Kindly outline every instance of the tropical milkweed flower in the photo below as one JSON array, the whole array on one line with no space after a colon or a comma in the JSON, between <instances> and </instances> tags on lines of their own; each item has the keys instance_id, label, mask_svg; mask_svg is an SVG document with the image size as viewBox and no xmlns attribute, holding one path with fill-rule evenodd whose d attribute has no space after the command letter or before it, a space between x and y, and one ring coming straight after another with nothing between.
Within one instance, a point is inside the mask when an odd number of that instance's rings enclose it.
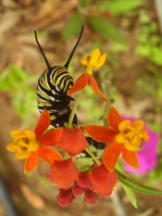
<instances>
[{"instance_id":1,"label":"tropical milkweed flower","mask_svg":"<svg viewBox=\"0 0 162 216\"><path fill-rule=\"evenodd\" d=\"M60 140L58 146L63 150L69 154L69 155L74 156L78 154L84 150L84 149L88 147L88 143L84 135L84 133L83 129L79 128L65 128L61 127L63 128L57 128L57 132L58 132L60 136L61 133Z\"/></svg>"},{"instance_id":2,"label":"tropical milkweed flower","mask_svg":"<svg viewBox=\"0 0 162 216\"><path fill-rule=\"evenodd\" d=\"M96 68L101 68L104 63L106 59L107 54L105 52L102 56L100 50L97 48L90 53L90 55L85 56L81 58L81 62L86 68L85 73L80 76L76 81L72 87L68 92L68 95L70 95L79 91L83 89L86 85L90 85L95 92L105 101L108 102L108 100L102 93L98 86L96 81L95 80L93 76L93 69Z\"/></svg>"},{"instance_id":3,"label":"tropical milkweed flower","mask_svg":"<svg viewBox=\"0 0 162 216\"><path fill-rule=\"evenodd\" d=\"M60 187L60 190L58 195L56 199L59 205L63 207L65 207L69 205L77 196L84 194L84 202L89 204L93 204L97 201L98 195L103 195L101 196L107 197L112 194L113 189L117 182L117 176L115 171L111 172L108 171L104 166L105 165L101 165L97 167L93 167L90 171L80 172L75 169L77 168L74 168L74 163L72 166L72 162L71 159L69 159L63 162L61 161L54 162L54 164L57 163L57 165L59 169L55 169L53 171L49 176L50 181ZM58 174L59 170L63 168L63 175ZM69 180L68 185L66 179L67 177Z\"/></svg>"},{"instance_id":4,"label":"tropical milkweed flower","mask_svg":"<svg viewBox=\"0 0 162 216\"><path fill-rule=\"evenodd\" d=\"M28 172L31 171L36 168L39 163L39 158L41 157L47 162L51 164L56 160L62 160L62 157L60 153L53 149L47 148L47 146L51 146L58 145L61 135L61 134L57 129L46 132L45 132L49 126L50 122L50 118L48 112L44 110L41 115L39 120L36 126L34 131L30 130L17 130L11 131L11 137L13 138L13 142L7 146L7 150L16 153L16 158L19 159L25 160L25 163L24 172Z\"/></svg>"},{"instance_id":5,"label":"tropical milkweed flower","mask_svg":"<svg viewBox=\"0 0 162 216\"><path fill-rule=\"evenodd\" d=\"M137 170L132 167L128 166L130 165L125 164L125 170L129 172L141 174L143 174L151 170L156 166L157 162L157 158L158 156L157 151L157 147L159 139L159 135L156 132L152 131L145 123L144 127L147 131L149 138L150 139L145 142L144 143L142 149L140 149L137 153L138 160L139 164L139 169ZM126 120L131 120L129 121L133 122L137 119L130 117L122 117Z\"/></svg>"},{"instance_id":6,"label":"tropical milkweed flower","mask_svg":"<svg viewBox=\"0 0 162 216\"><path fill-rule=\"evenodd\" d=\"M89 134L95 139L98 141L108 143L107 147L104 150L102 158L103 163L108 170L112 171L115 167L117 161L121 153L122 153L123 160L129 165L134 168L137 169L139 168L138 160L136 151L140 150L144 143L144 142L148 140L149 138L147 131L144 127L144 122L140 120L139 120L132 122L129 120L123 120L115 108L111 107L109 111L107 117L107 121L110 126L110 127L101 126L89 125L88 125L84 127L88 134Z\"/></svg>"},{"instance_id":7,"label":"tropical milkweed flower","mask_svg":"<svg viewBox=\"0 0 162 216\"><path fill-rule=\"evenodd\" d=\"M54 161L51 166L51 170L48 178L51 183L58 186L60 189L59 193L56 199L59 205L63 207L68 206L78 195L84 194L84 202L91 204L95 203L99 194L106 197L110 195L113 189L117 182L117 176L115 171L110 172L105 168L103 164L97 166L94 161L95 165L90 168L89 167L89 171L81 172L79 166L77 166L77 160L73 160L73 156L79 155L82 151L88 147L87 139L84 137L83 129L79 128L59 128L57 129L62 130L62 134L58 146L68 154L66 155L67 159L62 160L58 161Z\"/></svg>"}]
</instances>

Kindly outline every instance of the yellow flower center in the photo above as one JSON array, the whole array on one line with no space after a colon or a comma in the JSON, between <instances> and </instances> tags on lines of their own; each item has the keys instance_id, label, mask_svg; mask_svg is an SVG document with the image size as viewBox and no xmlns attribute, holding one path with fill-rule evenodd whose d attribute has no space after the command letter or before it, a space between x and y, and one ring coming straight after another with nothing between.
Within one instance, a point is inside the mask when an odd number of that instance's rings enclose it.
<instances>
[{"instance_id":1,"label":"yellow flower center","mask_svg":"<svg viewBox=\"0 0 162 216\"><path fill-rule=\"evenodd\" d=\"M139 120L132 122L129 120L123 120L119 125L118 130L119 128L119 134L115 136L115 141L119 143L123 143L126 149L130 151L136 151L138 150L143 146L144 142L148 140L149 138L148 134L146 129L144 129L144 122L140 120Z\"/></svg>"},{"instance_id":2,"label":"yellow flower center","mask_svg":"<svg viewBox=\"0 0 162 216\"><path fill-rule=\"evenodd\" d=\"M12 152L16 152L16 158L19 159L24 159L28 158L31 152L36 151L39 149L39 144L36 139L35 134L33 131L29 130L16 130L11 132L11 135L13 139L13 143L12 143L7 146L7 150Z\"/></svg>"},{"instance_id":3,"label":"yellow flower center","mask_svg":"<svg viewBox=\"0 0 162 216\"><path fill-rule=\"evenodd\" d=\"M87 74L92 75L93 72L93 68L98 68L102 67L102 66L104 63L106 59L107 54L105 52L102 56L100 50L97 48L93 50L90 54L91 55L83 56L81 59L81 63L86 66L87 66L86 71Z\"/></svg>"}]
</instances>

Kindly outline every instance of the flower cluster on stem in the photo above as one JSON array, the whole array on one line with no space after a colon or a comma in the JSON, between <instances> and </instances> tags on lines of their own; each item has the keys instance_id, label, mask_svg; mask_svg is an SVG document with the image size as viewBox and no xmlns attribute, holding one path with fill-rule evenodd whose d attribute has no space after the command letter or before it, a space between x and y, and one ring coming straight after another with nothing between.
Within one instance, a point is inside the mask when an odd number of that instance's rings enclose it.
<instances>
[{"instance_id":1,"label":"flower cluster on stem","mask_svg":"<svg viewBox=\"0 0 162 216\"><path fill-rule=\"evenodd\" d=\"M78 103L76 103L69 118L69 122L63 127L49 129L50 121L50 116L46 108L42 112L34 130L15 130L11 132L11 137L13 138L13 142L7 146L8 150L16 153L16 158L18 159L25 160L24 173L33 171L38 165L41 157L50 165L51 169L48 178L50 182L59 188L59 193L56 199L59 205L66 208L77 196L84 195L84 203L92 204L96 202L98 196L108 197L112 192L117 182L117 176L115 168L120 155L127 164L135 169L139 168L138 158L136 152L141 149L143 145L149 138L147 131L144 127L144 122L141 120L132 121L123 119L117 110L113 106L108 110L107 119L108 126L88 125L78 125L74 127L72 124ZM103 94L99 88L93 76L93 68L101 68L104 63L106 58L106 54L101 55L101 51L97 48L88 55L81 58L81 62L86 68L84 73L80 76L66 94L70 95L82 90L86 85L90 85L95 92L106 102L109 101ZM100 144L99 142L105 143L101 149L103 154L98 154L98 148L94 152L89 148L90 144L85 134L89 134L94 143ZM77 158L81 158L83 153L84 155L83 160L89 158L92 163L87 165L86 170L83 170L81 165L77 163Z\"/></svg>"}]
</instances>

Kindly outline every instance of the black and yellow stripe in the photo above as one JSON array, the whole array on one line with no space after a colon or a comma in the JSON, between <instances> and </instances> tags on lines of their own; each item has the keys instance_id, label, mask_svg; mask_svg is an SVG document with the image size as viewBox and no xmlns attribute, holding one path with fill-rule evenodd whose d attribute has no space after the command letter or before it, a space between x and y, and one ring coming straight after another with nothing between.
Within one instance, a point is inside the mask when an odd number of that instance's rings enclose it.
<instances>
[{"instance_id":1,"label":"black and yellow stripe","mask_svg":"<svg viewBox=\"0 0 162 216\"><path fill-rule=\"evenodd\" d=\"M48 110L50 114L51 124L56 127L63 126L64 126L64 123L68 122L69 116L71 112L70 106L70 102L74 99L72 97L68 96L67 97L67 92L70 87L71 87L73 83L73 79L72 78L65 67L56 66L52 68L52 70L45 71L40 77L38 83L37 90L37 94L38 108L41 113L43 109L47 109ZM74 123L77 123L76 119Z\"/></svg>"},{"instance_id":2,"label":"black and yellow stripe","mask_svg":"<svg viewBox=\"0 0 162 216\"><path fill-rule=\"evenodd\" d=\"M68 71L68 66L71 60L75 50L81 38L81 37L83 30L83 26L82 28L79 37L67 61L64 66L54 66L52 67L49 63L39 42L37 37L36 30L35 33L35 38L40 51L42 55L47 66L47 70L41 75L38 81L37 90L37 96L38 108L41 113L43 109L47 109L50 114L51 125L55 126L53 127L58 127L63 126L68 122L71 111L70 104L71 101L74 100L71 96L67 96L67 92L73 84L73 79L70 75ZM75 114L75 116L72 123L76 125L78 123L77 116Z\"/></svg>"},{"instance_id":3,"label":"black and yellow stripe","mask_svg":"<svg viewBox=\"0 0 162 216\"><path fill-rule=\"evenodd\" d=\"M35 35L36 41L42 55L47 66L47 70L41 75L38 81L37 90L37 98L38 108L41 113L45 108L50 114L50 118L51 124L55 127L65 126L65 122L66 124L68 122L71 111L70 104L72 100L74 100L72 97L67 95L67 92L73 84L73 79L70 75L68 71L68 66L76 48L80 40L83 31L83 27L82 29L79 38L74 47L65 65L63 66L54 66L52 67L49 63L45 55L43 50L38 41L36 32L35 30ZM93 145L96 149L104 149L106 145L105 143L101 143L94 140L90 137L86 137L87 141L88 141L89 145ZM77 125L78 124L78 120L76 115L75 114L73 121L73 125ZM83 151L82 153L83 157L92 157Z\"/></svg>"}]
</instances>

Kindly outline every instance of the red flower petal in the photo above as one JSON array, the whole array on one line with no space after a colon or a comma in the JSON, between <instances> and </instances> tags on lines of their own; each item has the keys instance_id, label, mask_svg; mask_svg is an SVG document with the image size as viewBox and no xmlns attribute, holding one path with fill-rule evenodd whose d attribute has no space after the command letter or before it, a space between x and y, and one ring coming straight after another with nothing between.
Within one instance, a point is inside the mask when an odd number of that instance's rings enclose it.
<instances>
[{"instance_id":1,"label":"red flower petal","mask_svg":"<svg viewBox=\"0 0 162 216\"><path fill-rule=\"evenodd\" d=\"M84 128L90 136L91 136L96 140L100 142L111 142L114 138L116 134L116 132L114 130L104 126L86 125L88 126L84 126Z\"/></svg>"},{"instance_id":2,"label":"red flower petal","mask_svg":"<svg viewBox=\"0 0 162 216\"><path fill-rule=\"evenodd\" d=\"M39 120L36 126L35 131L37 139L39 139L45 130L49 127L50 123L50 118L49 114L47 110L43 110L43 111L40 116Z\"/></svg>"},{"instance_id":3,"label":"red flower petal","mask_svg":"<svg viewBox=\"0 0 162 216\"><path fill-rule=\"evenodd\" d=\"M123 151L122 157L123 155L123 160L129 165L133 167L135 169L139 169L139 165L137 156L136 152L132 151L129 151L125 149Z\"/></svg>"},{"instance_id":4,"label":"red flower petal","mask_svg":"<svg viewBox=\"0 0 162 216\"><path fill-rule=\"evenodd\" d=\"M88 189L92 189L91 183L90 180L89 172L80 172L79 177L77 181L77 183L81 188Z\"/></svg>"},{"instance_id":5,"label":"red flower petal","mask_svg":"<svg viewBox=\"0 0 162 216\"><path fill-rule=\"evenodd\" d=\"M63 159L60 153L53 149L43 148L42 147L39 151L39 155L47 162L51 164L56 160L61 160Z\"/></svg>"},{"instance_id":6,"label":"red flower petal","mask_svg":"<svg viewBox=\"0 0 162 216\"><path fill-rule=\"evenodd\" d=\"M88 145L86 138L84 136L83 130L79 128L64 128L64 129L61 142L60 147L61 148L65 151L69 153L70 155L74 156L78 154L85 149Z\"/></svg>"},{"instance_id":7,"label":"red flower petal","mask_svg":"<svg viewBox=\"0 0 162 216\"><path fill-rule=\"evenodd\" d=\"M39 162L38 153L36 152L32 152L28 158L27 158L25 162L24 173L26 173L32 171L38 166Z\"/></svg>"},{"instance_id":8,"label":"red flower petal","mask_svg":"<svg viewBox=\"0 0 162 216\"><path fill-rule=\"evenodd\" d=\"M107 117L107 121L109 125L110 124L111 127L118 131L118 127L119 123L123 120L122 119L120 115L114 107L111 107L109 110Z\"/></svg>"},{"instance_id":9,"label":"red flower petal","mask_svg":"<svg viewBox=\"0 0 162 216\"><path fill-rule=\"evenodd\" d=\"M63 129L64 128L57 128L52 130L51 130L44 134L40 139L40 145L43 146L55 146L59 145L62 137Z\"/></svg>"},{"instance_id":10,"label":"red flower petal","mask_svg":"<svg viewBox=\"0 0 162 216\"><path fill-rule=\"evenodd\" d=\"M78 196L82 194L84 191L85 190L78 185L79 184L74 184L72 188L72 192L74 196Z\"/></svg>"},{"instance_id":11,"label":"red flower petal","mask_svg":"<svg viewBox=\"0 0 162 216\"><path fill-rule=\"evenodd\" d=\"M94 191L105 196L106 196L110 195L112 191L114 186L116 185L117 181L117 176L115 172L110 172L103 166L105 165L101 165L101 166L94 168L92 170L90 174L90 177L93 189L94 189Z\"/></svg>"},{"instance_id":12,"label":"red flower petal","mask_svg":"<svg viewBox=\"0 0 162 216\"><path fill-rule=\"evenodd\" d=\"M114 169L119 156L123 148L123 144L113 143L112 143L108 145L105 149L103 153L102 159L103 163L108 170L111 171Z\"/></svg>"},{"instance_id":13,"label":"red flower petal","mask_svg":"<svg viewBox=\"0 0 162 216\"><path fill-rule=\"evenodd\" d=\"M52 171L49 176L49 179L52 183L57 185L64 189L70 188L69 187L72 183L78 179L78 176L79 174L71 158L66 160L60 161L55 161L52 166Z\"/></svg>"},{"instance_id":14,"label":"red flower petal","mask_svg":"<svg viewBox=\"0 0 162 216\"><path fill-rule=\"evenodd\" d=\"M58 203L61 207L66 207L71 204L74 198L73 194L72 193L71 189L66 190L62 190L61 188L60 192L56 198L56 199Z\"/></svg>"},{"instance_id":15,"label":"red flower petal","mask_svg":"<svg viewBox=\"0 0 162 216\"><path fill-rule=\"evenodd\" d=\"M89 83L95 92L106 102L110 101L102 94L102 93L97 84L97 83L92 75L90 75L90 78Z\"/></svg>"},{"instance_id":16,"label":"red flower petal","mask_svg":"<svg viewBox=\"0 0 162 216\"><path fill-rule=\"evenodd\" d=\"M81 75L75 82L71 89L68 90L67 95L70 95L77 92L81 90L88 84L89 80L89 75L85 73L86 74Z\"/></svg>"},{"instance_id":17,"label":"red flower petal","mask_svg":"<svg viewBox=\"0 0 162 216\"><path fill-rule=\"evenodd\" d=\"M94 204L97 200L97 194L92 191L88 190L85 191L84 201L85 203L90 204Z\"/></svg>"}]
</instances>

